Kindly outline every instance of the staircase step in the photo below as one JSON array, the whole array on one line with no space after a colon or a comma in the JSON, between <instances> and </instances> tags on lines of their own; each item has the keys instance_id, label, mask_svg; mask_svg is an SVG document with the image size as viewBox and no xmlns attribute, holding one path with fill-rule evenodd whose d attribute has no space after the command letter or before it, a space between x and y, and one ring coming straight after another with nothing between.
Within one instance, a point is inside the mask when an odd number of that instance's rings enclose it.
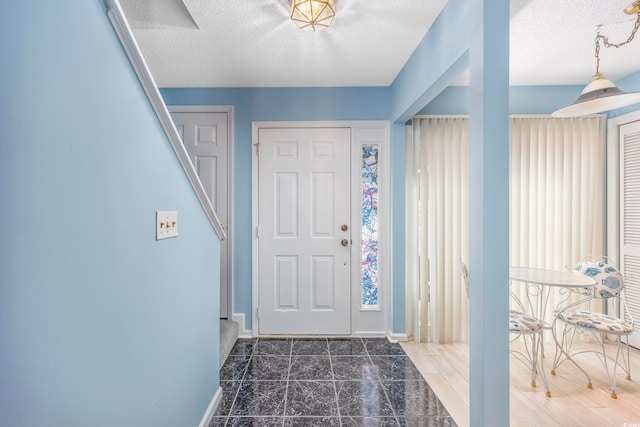
<instances>
[{"instance_id":1,"label":"staircase step","mask_svg":"<svg viewBox=\"0 0 640 427\"><path fill-rule=\"evenodd\" d=\"M238 338L239 324L236 322L225 319L220 319L220 366L221 368L231 351Z\"/></svg>"}]
</instances>

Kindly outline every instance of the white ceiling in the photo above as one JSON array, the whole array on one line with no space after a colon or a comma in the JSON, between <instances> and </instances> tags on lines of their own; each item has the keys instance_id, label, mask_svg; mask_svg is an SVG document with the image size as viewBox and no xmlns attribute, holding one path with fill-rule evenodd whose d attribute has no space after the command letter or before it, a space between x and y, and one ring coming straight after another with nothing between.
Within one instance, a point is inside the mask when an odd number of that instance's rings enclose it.
<instances>
[{"instance_id":1,"label":"white ceiling","mask_svg":"<svg viewBox=\"0 0 640 427\"><path fill-rule=\"evenodd\" d=\"M337 0L337 12L331 28L316 30L300 30L289 19L289 0L120 0L123 8L157 84L161 87L316 87L339 86L385 86L390 85L445 4L447 0ZM512 85L545 85L586 84L595 70L594 39L598 25L611 42L625 41L632 29L635 17L624 14L623 9L633 0L511 0L510 81ZM615 80L640 70L640 33L638 39L619 49L601 49L601 70L607 78ZM466 83L463 75L457 84Z\"/></svg>"}]
</instances>

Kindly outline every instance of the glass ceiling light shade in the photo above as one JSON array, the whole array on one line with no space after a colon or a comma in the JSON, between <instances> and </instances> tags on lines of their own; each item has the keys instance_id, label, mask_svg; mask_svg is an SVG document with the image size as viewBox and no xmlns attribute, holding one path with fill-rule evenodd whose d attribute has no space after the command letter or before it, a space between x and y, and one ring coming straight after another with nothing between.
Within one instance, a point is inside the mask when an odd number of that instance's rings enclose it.
<instances>
[{"instance_id":1,"label":"glass ceiling light shade","mask_svg":"<svg viewBox=\"0 0 640 427\"><path fill-rule=\"evenodd\" d=\"M607 37L597 33L595 40L596 71L591 82L586 86L576 101L572 104L566 107L559 109L551 114L555 117L568 117L579 116L598 113L631 105L640 102L640 92L634 92L628 93L621 90L611 81L605 78L599 71L600 60L599 55L601 40L605 47L620 47L632 41L640 25L640 0L638 0L626 7L624 11L628 14L636 14L637 18L632 33L626 41L617 44L609 42Z\"/></svg>"},{"instance_id":2,"label":"glass ceiling light shade","mask_svg":"<svg viewBox=\"0 0 640 427\"><path fill-rule=\"evenodd\" d=\"M335 15L335 0L290 0L291 6L291 18L300 29L310 27L315 31L316 26L325 27L329 27Z\"/></svg>"}]
</instances>

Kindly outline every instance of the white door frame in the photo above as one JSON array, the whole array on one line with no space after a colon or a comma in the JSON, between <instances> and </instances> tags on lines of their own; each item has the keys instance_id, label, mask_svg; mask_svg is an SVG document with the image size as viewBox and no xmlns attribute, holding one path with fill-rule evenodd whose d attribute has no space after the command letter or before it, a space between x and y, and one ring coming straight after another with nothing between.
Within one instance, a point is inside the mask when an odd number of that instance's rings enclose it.
<instances>
[{"instance_id":1,"label":"white door frame","mask_svg":"<svg viewBox=\"0 0 640 427\"><path fill-rule=\"evenodd\" d=\"M227 284L220 283L221 287L226 285L227 289L227 297L225 302L220 301L221 307L226 302L227 308L228 319L232 321L233 311L233 292L234 288L233 271L234 262L233 258L234 236L234 229L233 225L234 211L233 197L234 179L233 159L234 147L234 127L233 106L229 105L183 105L179 106L168 106L170 113L227 113L227 185L228 189L227 194L227 222L224 226L226 236L227 252Z\"/></svg>"},{"instance_id":2,"label":"white door frame","mask_svg":"<svg viewBox=\"0 0 640 427\"><path fill-rule=\"evenodd\" d=\"M620 127L625 124L640 120L640 110L621 115L607 120L607 164L606 168L607 182L606 187L607 207L607 230L606 234L607 238L606 245L607 255L620 266L621 262L620 257L620 201L620 167L619 163L620 157Z\"/></svg>"},{"instance_id":3,"label":"white door frame","mask_svg":"<svg viewBox=\"0 0 640 427\"><path fill-rule=\"evenodd\" d=\"M363 308L361 302L361 292L355 284L361 282L361 241L359 233L352 233L351 274L352 303L351 310L351 336L387 336L389 313L391 305L391 249L392 245L391 224L390 171L390 121L287 121L265 122L252 122L252 298L252 336L259 336L258 299L259 280L258 261L258 158L256 146L258 142L258 128L325 128L346 127L351 129L352 152L351 179L352 191L351 223L354 228L361 223L360 200L358 196L361 192L361 174L362 144L378 144L380 149L379 182L379 238L378 257L380 282L378 288L381 305L377 308Z\"/></svg>"},{"instance_id":4,"label":"white door frame","mask_svg":"<svg viewBox=\"0 0 640 427\"><path fill-rule=\"evenodd\" d=\"M607 218L607 239L606 244L607 256L615 262L624 274L624 263L621 257L623 244L621 236L622 216L621 202L622 204L621 187L621 147L620 128L624 125L640 121L640 109L623 115L608 119L607 124ZM630 335L631 345L635 344ZM618 307L618 313L620 316L620 308Z\"/></svg>"}]
</instances>

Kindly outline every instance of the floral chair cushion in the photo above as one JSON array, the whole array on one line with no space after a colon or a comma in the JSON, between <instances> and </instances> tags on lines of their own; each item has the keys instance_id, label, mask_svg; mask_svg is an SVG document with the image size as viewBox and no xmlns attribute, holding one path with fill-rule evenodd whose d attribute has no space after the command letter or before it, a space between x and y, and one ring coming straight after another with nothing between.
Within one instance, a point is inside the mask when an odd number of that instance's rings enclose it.
<instances>
[{"instance_id":1,"label":"floral chair cushion","mask_svg":"<svg viewBox=\"0 0 640 427\"><path fill-rule=\"evenodd\" d=\"M585 275L592 278L597 282L594 297L599 298L609 298L618 296L624 287L624 280L617 268L608 262L607 258L602 257L595 260L588 260L580 262L574 267L574 271Z\"/></svg>"},{"instance_id":2,"label":"floral chair cushion","mask_svg":"<svg viewBox=\"0 0 640 427\"><path fill-rule=\"evenodd\" d=\"M595 331L621 335L627 335L633 333L634 329L633 323L622 320L616 317L597 312L575 309L568 309L570 310L560 311L557 315L558 319L570 324L587 329L591 329Z\"/></svg>"},{"instance_id":3,"label":"floral chair cushion","mask_svg":"<svg viewBox=\"0 0 640 427\"><path fill-rule=\"evenodd\" d=\"M509 310L509 331L516 333L524 333L528 334L537 332L541 330L543 326L543 322L535 318L529 316L523 313L513 310Z\"/></svg>"}]
</instances>

